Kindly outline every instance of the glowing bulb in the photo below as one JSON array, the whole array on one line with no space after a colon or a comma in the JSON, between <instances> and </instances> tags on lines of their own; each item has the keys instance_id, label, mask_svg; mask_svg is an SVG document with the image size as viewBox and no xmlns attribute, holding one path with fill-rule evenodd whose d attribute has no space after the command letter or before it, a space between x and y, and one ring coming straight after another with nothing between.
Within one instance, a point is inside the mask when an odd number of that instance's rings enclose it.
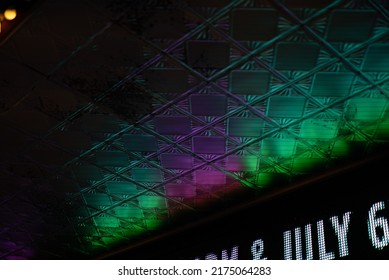
<instances>
[{"instance_id":1,"label":"glowing bulb","mask_svg":"<svg viewBox=\"0 0 389 280\"><path fill-rule=\"evenodd\" d=\"M5 19L10 21L16 18L17 14L16 9L12 8L7 9L4 13L4 15Z\"/></svg>"}]
</instances>

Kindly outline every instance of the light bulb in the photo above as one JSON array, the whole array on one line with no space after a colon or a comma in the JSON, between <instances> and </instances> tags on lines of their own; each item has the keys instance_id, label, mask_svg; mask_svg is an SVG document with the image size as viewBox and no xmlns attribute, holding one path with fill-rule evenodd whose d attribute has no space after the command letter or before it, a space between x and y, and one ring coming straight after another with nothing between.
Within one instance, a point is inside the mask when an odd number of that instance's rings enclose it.
<instances>
[{"instance_id":1,"label":"light bulb","mask_svg":"<svg viewBox=\"0 0 389 280\"><path fill-rule=\"evenodd\" d=\"M16 9L12 8L7 9L4 13L4 17L5 19L10 21L16 18L17 14Z\"/></svg>"}]
</instances>

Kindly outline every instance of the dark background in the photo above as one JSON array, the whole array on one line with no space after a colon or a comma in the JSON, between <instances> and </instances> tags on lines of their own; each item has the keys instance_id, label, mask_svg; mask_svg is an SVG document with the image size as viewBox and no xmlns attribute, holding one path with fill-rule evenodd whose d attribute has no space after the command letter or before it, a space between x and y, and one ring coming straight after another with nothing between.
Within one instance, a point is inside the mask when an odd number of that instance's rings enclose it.
<instances>
[{"instance_id":1,"label":"dark background","mask_svg":"<svg viewBox=\"0 0 389 280\"><path fill-rule=\"evenodd\" d=\"M257 239L263 239L265 248L263 256L269 259L284 259L283 232L298 227L302 228L302 241L305 245L304 228L307 223L312 223L313 249L314 260L319 258L316 224L320 219L324 220L326 247L328 252L334 252L337 260L339 257L338 241L330 221L330 217L337 215L341 224L344 213L352 211L348 233L348 241L349 255L341 259L387 259L389 255L389 246L381 250L374 249L368 234L368 212L373 204L383 200L388 206L389 200L389 193L387 183L387 169L389 161L387 149L369 158L362 158L348 159L351 163L339 164L329 171L289 186L280 191L269 191L261 201L249 201L244 204L232 206L227 213L205 217L201 224L188 225L172 230L167 236L128 248L101 257L113 259L204 259L208 253L216 254L220 260L222 250L227 250L230 257L232 247L239 246L239 259L252 259L251 250L252 242ZM389 218L389 210L385 209L377 212L377 217L384 217ZM305 258L305 249L303 249L303 258ZM292 241L294 249L294 239Z\"/></svg>"}]
</instances>

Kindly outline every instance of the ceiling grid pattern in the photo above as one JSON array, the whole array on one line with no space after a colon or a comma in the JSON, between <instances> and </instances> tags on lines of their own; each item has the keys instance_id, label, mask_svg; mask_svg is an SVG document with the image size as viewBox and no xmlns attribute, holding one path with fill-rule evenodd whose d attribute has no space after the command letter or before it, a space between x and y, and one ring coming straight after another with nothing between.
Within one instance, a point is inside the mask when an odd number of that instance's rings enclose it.
<instances>
[{"instance_id":1,"label":"ceiling grid pattern","mask_svg":"<svg viewBox=\"0 0 389 280\"><path fill-rule=\"evenodd\" d=\"M4 154L1 175L7 185L0 197L0 258L53 258L86 257L151 236L183 213L202 213L209 204L238 199L238 193L248 189L261 196L262 190L293 181L297 177L327 169L339 160L357 154L368 154L388 142L389 52L388 2L375 0L358 1L248 0L171 1L73 0L65 5L58 1L43 1L28 21L0 46L0 65L10 70L0 77L0 120L4 136L1 140ZM69 14L76 20L67 26L62 23Z\"/></svg>"}]
</instances>

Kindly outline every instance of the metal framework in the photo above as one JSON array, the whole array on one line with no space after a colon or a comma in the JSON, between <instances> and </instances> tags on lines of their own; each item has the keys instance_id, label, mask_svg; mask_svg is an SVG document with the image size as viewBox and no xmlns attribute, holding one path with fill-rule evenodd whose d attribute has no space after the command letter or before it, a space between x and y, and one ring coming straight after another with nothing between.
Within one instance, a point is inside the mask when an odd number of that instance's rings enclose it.
<instances>
[{"instance_id":1,"label":"metal framework","mask_svg":"<svg viewBox=\"0 0 389 280\"><path fill-rule=\"evenodd\" d=\"M375 0L363 1L242 0L228 1L77 1L47 1L0 49L0 91L3 161L2 176L6 186L0 197L0 258L90 257L119 244L141 240L172 221L178 213L203 211L204 205L234 198L235 193L247 188L257 190L256 194L261 196L261 189L288 182L304 174L311 174L329 167L338 160L357 154L368 154L388 142L389 130L388 106L389 84L388 2Z\"/></svg>"}]
</instances>

